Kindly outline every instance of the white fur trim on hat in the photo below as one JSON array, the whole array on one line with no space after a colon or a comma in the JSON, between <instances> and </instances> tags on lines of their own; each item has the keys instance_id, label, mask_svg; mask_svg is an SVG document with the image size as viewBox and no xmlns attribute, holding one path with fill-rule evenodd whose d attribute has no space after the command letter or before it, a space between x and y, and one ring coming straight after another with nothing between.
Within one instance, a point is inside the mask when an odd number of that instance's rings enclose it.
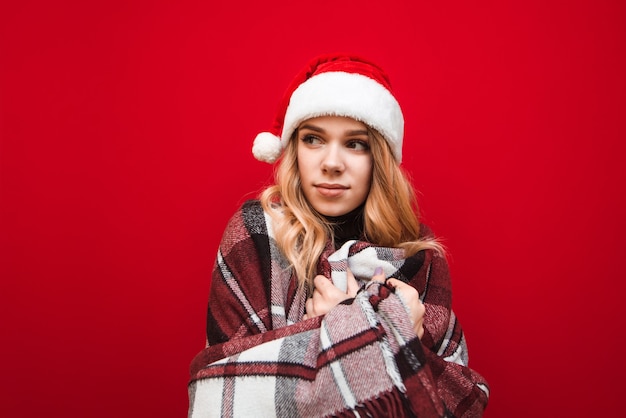
<instances>
[{"instance_id":1,"label":"white fur trim on hat","mask_svg":"<svg viewBox=\"0 0 626 418\"><path fill-rule=\"evenodd\" d=\"M278 137L269 132L261 132L255 138L252 149L253 154L257 160L263 161L269 163L275 162L280 156L282 152L283 145Z\"/></svg>"},{"instance_id":2,"label":"white fur trim on hat","mask_svg":"<svg viewBox=\"0 0 626 418\"><path fill-rule=\"evenodd\" d=\"M402 145L404 130L404 120L400 106L390 91L373 79L357 73L337 72L326 72L314 76L298 86L292 95L285 116L281 138L282 147L287 143L294 131L305 120L316 117L325 116L340 116L351 117L364 123L379 132L389 142L396 161L401 162L402 156Z\"/></svg>"}]
</instances>

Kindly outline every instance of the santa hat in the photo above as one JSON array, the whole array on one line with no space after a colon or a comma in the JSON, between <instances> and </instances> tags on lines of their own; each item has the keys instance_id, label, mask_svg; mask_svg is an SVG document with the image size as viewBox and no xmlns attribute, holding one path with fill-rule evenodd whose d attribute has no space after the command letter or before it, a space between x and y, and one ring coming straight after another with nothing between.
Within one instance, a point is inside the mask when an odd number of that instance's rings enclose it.
<instances>
[{"instance_id":1,"label":"santa hat","mask_svg":"<svg viewBox=\"0 0 626 418\"><path fill-rule=\"evenodd\" d=\"M401 162L404 121L402 111L392 92L388 77L380 67L359 57L343 55L325 55L313 59L307 66L293 81L283 98L278 110L274 124L270 132L262 132L255 138L252 150L256 159L270 163L276 162L293 133L302 122L311 118L323 116L339 116L350 117L362 122L377 131L388 141L397 163Z\"/></svg>"}]
</instances>

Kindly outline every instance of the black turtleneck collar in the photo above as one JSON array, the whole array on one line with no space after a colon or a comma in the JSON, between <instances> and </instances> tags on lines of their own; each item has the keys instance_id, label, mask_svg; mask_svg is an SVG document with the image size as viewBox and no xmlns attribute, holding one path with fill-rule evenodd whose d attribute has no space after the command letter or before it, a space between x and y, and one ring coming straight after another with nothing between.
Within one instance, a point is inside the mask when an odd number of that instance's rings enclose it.
<instances>
[{"instance_id":1,"label":"black turtleneck collar","mask_svg":"<svg viewBox=\"0 0 626 418\"><path fill-rule=\"evenodd\" d=\"M334 234L334 243L335 249L339 248L346 242L350 240L357 240L362 238L364 226L364 219L363 215L364 209L364 203L362 205L348 213L340 216L323 216L332 226Z\"/></svg>"}]
</instances>

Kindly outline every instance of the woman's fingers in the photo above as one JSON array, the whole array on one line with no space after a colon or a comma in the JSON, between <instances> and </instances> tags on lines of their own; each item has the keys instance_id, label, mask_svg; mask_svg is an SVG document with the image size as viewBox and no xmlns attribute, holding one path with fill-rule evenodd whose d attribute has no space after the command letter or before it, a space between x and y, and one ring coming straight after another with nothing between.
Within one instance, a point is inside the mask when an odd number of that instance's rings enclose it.
<instances>
[{"instance_id":1,"label":"woman's fingers","mask_svg":"<svg viewBox=\"0 0 626 418\"><path fill-rule=\"evenodd\" d=\"M385 276L382 267L377 267L375 270L374 275L372 278L373 281L385 282Z\"/></svg>"},{"instance_id":2,"label":"woman's fingers","mask_svg":"<svg viewBox=\"0 0 626 418\"><path fill-rule=\"evenodd\" d=\"M311 297L306 302L306 317L311 318L326 314L334 307L346 299L353 297L358 289L358 285L352 276L353 284L348 280L349 289L348 292L354 291L354 295L350 295L344 292L332 284L332 282L326 277L322 275L318 275L313 280L315 288Z\"/></svg>"},{"instance_id":3,"label":"woman's fingers","mask_svg":"<svg viewBox=\"0 0 626 418\"><path fill-rule=\"evenodd\" d=\"M407 297L410 294L415 297L419 298L419 294L415 288L408 284L400 280L394 278L390 278L386 280L386 284L403 293L407 293Z\"/></svg>"},{"instance_id":4,"label":"woman's fingers","mask_svg":"<svg viewBox=\"0 0 626 418\"><path fill-rule=\"evenodd\" d=\"M313 283L314 281L315 290L320 292L321 294L325 293L329 286L333 286L333 285L330 280L326 277L322 275L318 275L314 278Z\"/></svg>"},{"instance_id":5,"label":"woman's fingers","mask_svg":"<svg viewBox=\"0 0 626 418\"><path fill-rule=\"evenodd\" d=\"M347 273L347 289L345 293L339 289L326 277L322 275L317 275L314 279L314 290L312 296L306 302L306 313L303 318L305 319L323 315L329 312L332 308L346 299L355 297L359 290L360 286L353 273L348 268ZM416 289L406 283L394 278L390 278L385 281L385 276L382 268L378 267L375 271L372 277L372 281L384 282L395 290L403 299L410 311L410 318L415 326L416 332L420 338L423 334L423 317L425 312L425 308L419 298L419 294Z\"/></svg>"},{"instance_id":6,"label":"woman's fingers","mask_svg":"<svg viewBox=\"0 0 626 418\"><path fill-rule=\"evenodd\" d=\"M408 284L396 279L387 279L387 284L395 289L395 292L400 295L406 304L407 304L410 311L409 315L414 327L417 336L421 339L424 333L423 323L425 312L425 307L419 298L419 294L415 288Z\"/></svg>"},{"instance_id":7,"label":"woman's fingers","mask_svg":"<svg viewBox=\"0 0 626 418\"><path fill-rule=\"evenodd\" d=\"M347 274L347 295L350 297L355 297L358 292L360 287L359 284L350 269L348 268L346 272Z\"/></svg>"}]
</instances>

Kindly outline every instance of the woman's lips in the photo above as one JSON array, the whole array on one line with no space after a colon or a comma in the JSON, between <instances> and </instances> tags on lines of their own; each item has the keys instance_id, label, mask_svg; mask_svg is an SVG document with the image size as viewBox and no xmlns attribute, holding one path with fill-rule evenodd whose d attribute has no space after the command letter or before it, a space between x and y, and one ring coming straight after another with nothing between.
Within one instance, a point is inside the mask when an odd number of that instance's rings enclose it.
<instances>
[{"instance_id":1,"label":"woman's lips","mask_svg":"<svg viewBox=\"0 0 626 418\"><path fill-rule=\"evenodd\" d=\"M343 185L337 184L329 184L324 183L314 185L320 194L326 197L337 197L345 193L346 190L348 190L348 187Z\"/></svg>"}]
</instances>

